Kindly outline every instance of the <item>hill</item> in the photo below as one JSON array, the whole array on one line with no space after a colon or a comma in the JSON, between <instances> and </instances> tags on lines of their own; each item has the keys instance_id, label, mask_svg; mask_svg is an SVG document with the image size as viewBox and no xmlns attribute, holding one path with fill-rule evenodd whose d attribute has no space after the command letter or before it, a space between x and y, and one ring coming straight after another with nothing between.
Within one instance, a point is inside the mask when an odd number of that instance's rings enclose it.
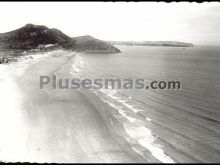
<instances>
[{"instance_id":1,"label":"hill","mask_svg":"<svg viewBox=\"0 0 220 165\"><path fill-rule=\"evenodd\" d=\"M30 50L38 48L40 48L40 49L55 45L55 47L62 47L71 50L83 52L100 52L115 53L120 52L120 50L108 43L104 41L96 39L90 36L84 36L72 38L68 36L61 31L57 29L49 29L48 27L39 25L28 24L16 30L5 33L0 33L0 49L19 50Z\"/></svg>"},{"instance_id":2,"label":"hill","mask_svg":"<svg viewBox=\"0 0 220 165\"><path fill-rule=\"evenodd\" d=\"M92 37L93 36L85 35L87 36L82 36L73 38L69 40L65 43L64 47L68 49L72 49L78 51L83 51L96 53L99 52L110 53L114 52L117 53L121 51L117 48L106 42Z\"/></svg>"},{"instance_id":3,"label":"hill","mask_svg":"<svg viewBox=\"0 0 220 165\"><path fill-rule=\"evenodd\" d=\"M34 49L38 47L39 45L56 44L61 44L65 41L71 38L69 37L60 31L56 29L50 29L45 26L41 26L30 24L28 24L23 27L16 30L5 33L0 34L0 48L7 49Z\"/></svg>"}]
</instances>

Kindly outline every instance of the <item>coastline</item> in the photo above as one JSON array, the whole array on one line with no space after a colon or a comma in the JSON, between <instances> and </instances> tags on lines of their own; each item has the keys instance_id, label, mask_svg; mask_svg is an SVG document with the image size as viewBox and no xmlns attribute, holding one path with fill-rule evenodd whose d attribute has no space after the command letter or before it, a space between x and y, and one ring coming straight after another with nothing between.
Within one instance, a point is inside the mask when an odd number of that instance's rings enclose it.
<instances>
[{"instance_id":1,"label":"coastline","mask_svg":"<svg viewBox=\"0 0 220 165\"><path fill-rule=\"evenodd\" d=\"M21 92L16 94L23 97L20 99L10 100L14 103L19 103L20 105L12 108L13 110L13 115L20 114L21 116L16 122L22 126L17 128L13 125L14 129L21 134L21 138L17 139L14 136L14 139L19 145L23 147L21 151L17 146L6 143L4 145L7 152L3 150L0 151L1 155L5 154L4 158L1 158L2 161L11 162L22 162L55 163L91 162L126 163L138 162L142 163L147 161L131 149L131 147L127 141L119 136L122 132L122 128L117 127L117 129L113 129L110 119L112 115L106 110L97 109L97 105L103 104L99 101L98 103L92 95L85 98L82 93L71 90L53 90L49 89L39 90L39 75L49 75L53 74L65 76L69 75L68 69L71 67L73 58L73 52L70 53L66 51L67 52L55 52L49 55L45 59L29 60L34 62L28 62L14 66L15 70L23 71L19 74L13 73L9 75L13 79L12 83L17 84L16 88ZM9 114L6 119L10 120L11 114ZM12 132L6 129L8 133L6 136ZM22 138L22 142L18 140ZM17 153L19 156L15 157ZM4 114L6 112L0 112Z\"/></svg>"},{"instance_id":2,"label":"coastline","mask_svg":"<svg viewBox=\"0 0 220 165\"><path fill-rule=\"evenodd\" d=\"M115 132L119 137L128 142L132 149L146 160L150 162L154 162L173 163L177 161L166 154L166 148L161 148L158 144L154 144L154 142L158 141L157 138L147 126L146 128L146 122L151 123L151 119L138 113L144 110L137 109L127 102L127 99L119 97L114 95L118 93L116 89L110 89L90 90L83 89L79 90L88 101L93 103L93 104L100 113L108 113L111 119L107 118L110 127L114 129ZM80 73L84 67L84 62L82 58L79 53L79 55L75 56L74 64L72 66L70 72L73 77L77 77L83 79L88 77ZM129 100L132 98L128 98ZM117 104L114 103L117 102Z\"/></svg>"}]
</instances>

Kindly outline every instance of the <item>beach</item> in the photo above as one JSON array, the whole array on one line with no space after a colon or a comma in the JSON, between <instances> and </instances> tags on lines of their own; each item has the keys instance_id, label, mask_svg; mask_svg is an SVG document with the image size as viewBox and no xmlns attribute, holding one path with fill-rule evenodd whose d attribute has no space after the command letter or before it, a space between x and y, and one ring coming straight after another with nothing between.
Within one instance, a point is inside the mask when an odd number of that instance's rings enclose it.
<instances>
[{"instance_id":1,"label":"beach","mask_svg":"<svg viewBox=\"0 0 220 165\"><path fill-rule=\"evenodd\" d=\"M56 3L33 3L17 2L11 3L3 2L0 6L0 17L3 23L0 27L0 163L20 162L31 163L152 163L176 164L181 163L220 163L220 35L219 30L220 4L215 2L200 3L136 3L132 2L126 3L115 2L101 3L62 2Z\"/></svg>"},{"instance_id":2,"label":"beach","mask_svg":"<svg viewBox=\"0 0 220 165\"><path fill-rule=\"evenodd\" d=\"M181 82L181 89L126 89L122 88L96 89L92 90L95 96L87 98L98 98L105 103L104 107L111 107L109 110L116 120L120 121L123 126L123 130L126 132L123 136L130 144L133 150L150 162L156 162L171 163L176 162L185 163L212 162L214 163L219 161L219 147L220 143L219 124L219 78L219 54L220 50L219 47L201 46L185 48L171 47L129 46L118 46L122 52L119 54L82 54L76 57L71 71L72 75L80 77L82 79L127 79L136 80L141 78L145 79L147 84L154 81L177 81ZM152 155L154 159L148 158Z\"/></svg>"},{"instance_id":3,"label":"beach","mask_svg":"<svg viewBox=\"0 0 220 165\"><path fill-rule=\"evenodd\" d=\"M65 77L70 75L69 71L73 63L75 52L62 51L60 50L47 53L36 59L31 59L16 63L0 66L1 81L0 82L1 97L0 124L1 137L0 146L0 160L3 162L27 162L50 163L72 163L76 162L91 163L99 163L103 162L112 163L132 163L136 162L143 163L148 161L133 150L128 142L122 137L124 133L123 126L113 117L104 104L94 98L90 97L85 98L83 92L71 90L54 90L49 87L40 90L39 83L39 77L43 75L55 75Z\"/></svg>"},{"instance_id":4,"label":"beach","mask_svg":"<svg viewBox=\"0 0 220 165\"><path fill-rule=\"evenodd\" d=\"M1 133L0 148L0 160L4 162L28 162L51 163L120 163L178 163L219 162L219 135L219 87L219 55L220 49L216 47L175 48L171 47L120 46L121 54L86 53L77 53L73 51L56 50L33 55L29 54L20 58L17 62L0 65L0 98L1 102L0 115L0 129ZM59 79L66 80L78 79L82 80L107 79L119 79L128 78L134 80L142 77L148 82L156 80L170 81L180 80L182 86L181 90L135 89L114 89L110 87L106 89L86 89L82 87L78 89L62 89L59 84ZM44 84L43 88L40 87L40 76L48 76L52 80ZM57 88L54 88L53 75L57 78Z\"/></svg>"}]
</instances>

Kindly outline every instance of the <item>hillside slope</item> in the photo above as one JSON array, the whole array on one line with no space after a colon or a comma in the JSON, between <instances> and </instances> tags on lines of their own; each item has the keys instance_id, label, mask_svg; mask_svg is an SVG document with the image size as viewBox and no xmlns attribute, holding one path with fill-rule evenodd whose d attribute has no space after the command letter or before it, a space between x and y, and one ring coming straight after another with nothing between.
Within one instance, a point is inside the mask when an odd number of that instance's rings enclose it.
<instances>
[{"instance_id":1,"label":"hillside slope","mask_svg":"<svg viewBox=\"0 0 220 165\"><path fill-rule=\"evenodd\" d=\"M41 26L30 24L28 24L23 27L16 30L1 34L0 35L0 48L9 49L34 49L38 47L39 45L54 44L60 44L65 41L71 38L69 37L60 31L56 29L50 29L45 26Z\"/></svg>"},{"instance_id":2,"label":"hillside slope","mask_svg":"<svg viewBox=\"0 0 220 165\"><path fill-rule=\"evenodd\" d=\"M66 49L71 50L83 52L99 52L116 53L120 52L120 50L108 43L104 41L96 39L90 36L85 36L72 38L68 36L59 30L57 29L49 29L48 27L39 25L28 24L16 30L5 33L0 33L0 49L7 49L14 50L12 49L24 50L28 50L35 49L40 47L41 49L42 45L45 45L54 44L57 46L61 46Z\"/></svg>"},{"instance_id":3,"label":"hillside slope","mask_svg":"<svg viewBox=\"0 0 220 165\"><path fill-rule=\"evenodd\" d=\"M65 43L64 47L68 49L72 49L78 51L83 51L96 53L97 52L103 52L110 53L114 52L117 53L121 51L117 48L106 42L92 37L88 35L84 36L82 36L73 38L67 42Z\"/></svg>"}]
</instances>

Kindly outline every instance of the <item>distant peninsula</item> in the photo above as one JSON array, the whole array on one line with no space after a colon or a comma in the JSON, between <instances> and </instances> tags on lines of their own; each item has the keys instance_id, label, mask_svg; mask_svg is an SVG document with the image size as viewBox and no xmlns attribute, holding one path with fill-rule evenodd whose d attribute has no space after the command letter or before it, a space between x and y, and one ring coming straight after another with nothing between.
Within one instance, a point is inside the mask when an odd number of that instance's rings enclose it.
<instances>
[{"instance_id":1,"label":"distant peninsula","mask_svg":"<svg viewBox=\"0 0 220 165\"><path fill-rule=\"evenodd\" d=\"M138 46L163 46L178 47L190 47L195 46L191 43L187 43L176 41L142 41L138 42L134 41L106 41L109 43L113 45L128 45L132 46L132 45L136 46L140 45Z\"/></svg>"},{"instance_id":2,"label":"distant peninsula","mask_svg":"<svg viewBox=\"0 0 220 165\"><path fill-rule=\"evenodd\" d=\"M119 49L109 43L106 42L101 40L96 39L90 36L84 36L71 38L58 29L53 29L55 28L49 29L47 26L28 24L18 29L8 32L4 33L0 33L0 50L4 50L23 51L37 49L41 50L42 49L49 49L62 48L79 52L102 53L119 53L120 51Z\"/></svg>"}]
</instances>

